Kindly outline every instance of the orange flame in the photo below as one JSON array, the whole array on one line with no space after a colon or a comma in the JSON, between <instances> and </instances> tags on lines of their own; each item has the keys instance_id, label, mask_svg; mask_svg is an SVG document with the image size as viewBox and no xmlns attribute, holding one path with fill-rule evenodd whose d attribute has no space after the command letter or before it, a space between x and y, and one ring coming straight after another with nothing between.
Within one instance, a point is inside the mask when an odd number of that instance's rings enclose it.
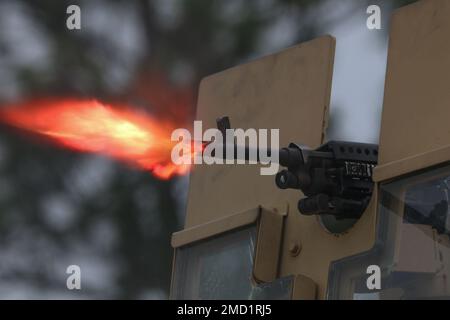
<instances>
[{"instance_id":1,"label":"orange flame","mask_svg":"<svg viewBox=\"0 0 450 320\"><path fill-rule=\"evenodd\" d=\"M146 114L133 111L125 105L108 105L95 100L57 99L40 100L34 100L3 108L0 114L0 120L12 126L42 135L63 146L79 151L103 154L124 161L129 164L151 171L154 175L162 179L168 179L176 175L186 174L190 169L190 165L175 165L171 160L171 151L174 144L171 140L171 134L176 126L168 121L162 122Z\"/></svg>"}]
</instances>

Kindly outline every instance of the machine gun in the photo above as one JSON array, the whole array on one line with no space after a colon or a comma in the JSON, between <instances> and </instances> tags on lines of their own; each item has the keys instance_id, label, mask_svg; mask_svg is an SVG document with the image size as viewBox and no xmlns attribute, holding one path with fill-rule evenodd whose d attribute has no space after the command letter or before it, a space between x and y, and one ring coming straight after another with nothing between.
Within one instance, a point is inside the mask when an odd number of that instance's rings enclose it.
<instances>
[{"instance_id":1,"label":"machine gun","mask_svg":"<svg viewBox=\"0 0 450 320\"><path fill-rule=\"evenodd\" d=\"M304 146L292 143L288 147L277 150L268 150L268 155L274 152L279 152L279 164L286 168L278 173L275 178L276 185L281 189L298 189L306 196L298 201L298 211L305 215L332 215L339 219L357 219L362 215L370 200L373 190L372 172L377 163L378 153L378 146L373 144L331 141L314 150ZM217 127L225 137L226 129L231 129L230 120L227 116L217 119ZM245 160L249 160L250 150L245 146ZM241 147L234 144L234 156L237 157L237 149ZM226 147L224 142L224 152Z\"/></svg>"}]
</instances>

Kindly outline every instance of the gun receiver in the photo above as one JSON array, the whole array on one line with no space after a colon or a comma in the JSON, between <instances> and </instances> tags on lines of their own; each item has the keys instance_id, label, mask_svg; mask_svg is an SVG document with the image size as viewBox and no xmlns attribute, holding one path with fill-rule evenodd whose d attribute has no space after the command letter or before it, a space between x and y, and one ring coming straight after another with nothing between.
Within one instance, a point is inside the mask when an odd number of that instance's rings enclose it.
<instances>
[{"instance_id":1,"label":"gun receiver","mask_svg":"<svg viewBox=\"0 0 450 320\"><path fill-rule=\"evenodd\" d=\"M338 219L356 219L360 217L369 203L373 190L372 172L377 163L378 153L378 146L374 144L347 142L331 141L312 151L307 147L291 143L288 147L277 150L268 150L269 154L273 152L279 152L279 164L286 168L278 173L275 178L276 185L281 189L298 189L306 196L298 201L298 211L305 215L319 215L324 214L333 215ZM227 129L231 129L229 117L217 118L217 126L224 136ZM249 160L250 149L244 147L245 160ZM235 150L243 147L234 145ZM235 151L234 156L238 156Z\"/></svg>"}]
</instances>

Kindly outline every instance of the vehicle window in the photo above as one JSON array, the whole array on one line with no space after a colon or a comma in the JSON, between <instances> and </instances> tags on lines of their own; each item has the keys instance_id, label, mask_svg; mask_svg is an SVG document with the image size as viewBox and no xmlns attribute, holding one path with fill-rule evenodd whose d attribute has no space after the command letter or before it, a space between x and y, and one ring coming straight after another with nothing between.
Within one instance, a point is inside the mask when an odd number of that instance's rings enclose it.
<instances>
[{"instance_id":1,"label":"vehicle window","mask_svg":"<svg viewBox=\"0 0 450 320\"><path fill-rule=\"evenodd\" d=\"M450 299L450 258L449 197L450 165L408 176L380 186L377 222L377 236L376 243L373 249L362 254L337 261L331 265L327 296L331 299ZM381 289L369 289L367 285L367 267L371 265L379 266L381 270Z\"/></svg>"},{"instance_id":2,"label":"vehicle window","mask_svg":"<svg viewBox=\"0 0 450 320\"><path fill-rule=\"evenodd\" d=\"M252 279L253 262L255 249L256 233L256 226L251 226L191 244L177 249L172 288L172 299L222 299L226 300L237 299L291 299L292 281L291 277L280 279L268 284L257 285Z\"/></svg>"}]
</instances>

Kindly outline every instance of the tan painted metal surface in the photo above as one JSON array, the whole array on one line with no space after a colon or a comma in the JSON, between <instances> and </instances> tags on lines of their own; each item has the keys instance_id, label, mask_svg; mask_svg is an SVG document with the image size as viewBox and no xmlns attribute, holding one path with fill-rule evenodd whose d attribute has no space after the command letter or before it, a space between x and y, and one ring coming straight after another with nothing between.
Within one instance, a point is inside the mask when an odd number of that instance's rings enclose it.
<instances>
[{"instance_id":1,"label":"tan painted metal surface","mask_svg":"<svg viewBox=\"0 0 450 320\"><path fill-rule=\"evenodd\" d=\"M313 282L310 278L300 275L299 275L294 278L293 285L292 296L292 300L315 300L317 297L317 287L314 281Z\"/></svg>"},{"instance_id":2,"label":"tan painted metal surface","mask_svg":"<svg viewBox=\"0 0 450 320\"><path fill-rule=\"evenodd\" d=\"M373 246L375 237L375 228L377 200L377 192L375 191L370 204L361 218L348 232L337 235L329 233L321 224L318 217L309 217L300 215L295 207L290 210L285 223L285 231L281 262L281 275L300 274L306 276L316 282L317 286L317 296L320 300L325 298L328 279L329 267L330 262L359 253L369 250ZM289 252L289 248L295 243L299 244L302 249L298 256L293 257Z\"/></svg>"},{"instance_id":3,"label":"tan painted metal surface","mask_svg":"<svg viewBox=\"0 0 450 320\"><path fill-rule=\"evenodd\" d=\"M397 160L388 163L384 165L377 166L374 171L374 175L373 178L375 182L379 182L383 181L406 174L410 172L426 168L440 164L450 161L450 144L441 148L427 152L422 154L414 155L410 157Z\"/></svg>"},{"instance_id":4,"label":"tan painted metal surface","mask_svg":"<svg viewBox=\"0 0 450 320\"><path fill-rule=\"evenodd\" d=\"M215 127L216 118L226 115L230 116L232 126L237 128L280 129L280 144L285 145L291 142L300 141L313 147L319 146L323 140L324 124L327 117L331 86L335 40L327 36L291 48L284 51L225 71L206 78L201 82L197 112L197 119L202 120L204 129ZM188 228L259 206L271 207L298 199L298 193L293 191L285 192L277 189L273 176L261 176L258 165L217 165L213 166L201 165L194 168L191 177L185 226Z\"/></svg>"},{"instance_id":5,"label":"tan painted metal surface","mask_svg":"<svg viewBox=\"0 0 450 320\"><path fill-rule=\"evenodd\" d=\"M450 116L450 42L448 41L450 33L450 0L423 0L395 11L390 28L390 39L383 111L381 127L379 167L375 171L376 180L380 180L424 168L440 160L450 160L442 148L450 145L450 128L448 124ZM434 156L422 156L434 152ZM436 160L436 155L444 154Z\"/></svg>"},{"instance_id":6,"label":"tan painted metal surface","mask_svg":"<svg viewBox=\"0 0 450 320\"><path fill-rule=\"evenodd\" d=\"M283 234L283 224L284 216L273 211L262 208L258 227L257 242L254 258L253 275L254 279L258 282L271 282L277 279L282 238Z\"/></svg>"}]
</instances>

